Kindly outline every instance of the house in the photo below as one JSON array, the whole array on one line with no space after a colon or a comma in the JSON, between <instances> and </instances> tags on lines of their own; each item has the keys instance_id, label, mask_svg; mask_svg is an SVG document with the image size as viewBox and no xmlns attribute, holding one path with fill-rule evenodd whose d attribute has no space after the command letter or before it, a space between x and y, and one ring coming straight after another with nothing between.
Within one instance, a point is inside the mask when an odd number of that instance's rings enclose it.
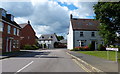
<instances>
[{"instance_id":1,"label":"house","mask_svg":"<svg viewBox=\"0 0 120 74\"><path fill-rule=\"evenodd\" d=\"M0 18L1 16L0 21L0 26L1 24L0 29L0 39L1 43L0 44L1 44L0 48L2 48L2 52L5 52L18 51L20 50L19 45L20 47L20 36L19 31L20 33L21 28L14 20L14 16L11 14L7 14L7 11L2 8L0 8Z\"/></svg>"},{"instance_id":2,"label":"house","mask_svg":"<svg viewBox=\"0 0 120 74\"><path fill-rule=\"evenodd\" d=\"M22 48L26 45L35 45L36 43L36 35L34 34L36 34L30 23L30 21L27 22L29 23L20 24L18 25L22 28L20 34L21 38L20 43L20 47Z\"/></svg>"},{"instance_id":3,"label":"house","mask_svg":"<svg viewBox=\"0 0 120 74\"><path fill-rule=\"evenodd\" d=\"M72 49L76 47L81 46L79 47L88 46L90 44L92 44L94 47L94 49L97 49L98 44L102 44L105 42L103 42L101 37L100 37L98 33L99 29L98 30L99 22L99 21L92 19L85 19L73 18L71 13L70 20L69 31L67 37L67 49Z\"/></svg>"},{"instance_id":4,"label":"house","mask_svg":"<svg viewBox=\"0 0 120 74\"><path fill-rule=\"evenodd\" d=\"M54 34L44 34L39 37L39 44L43 45L42 46L42 48L54 48L55 41L56 42L58 42L57 36L54 32Z\"/></svg>"},{"instance_id":5,"label":"house","mask_svg":"<svg viewBox=\"0 0 120 74\"><path fill-rule=\"evenodd\" d=\"M0 29L1 27L0 32L0 51L2 51L2 31L1 30L2 28L0 24Z\"/></svg>"},{"instance_id":6,"label":"house","mask_svg":"<svg viewBox=\"0 0 120 74\"><path fill-rule=\"evenodd\" d=\"M64 39L59 41L60 42L60 46L58 47L66 48L67 46L67 39Z\"/></svg>"}]
</instances>

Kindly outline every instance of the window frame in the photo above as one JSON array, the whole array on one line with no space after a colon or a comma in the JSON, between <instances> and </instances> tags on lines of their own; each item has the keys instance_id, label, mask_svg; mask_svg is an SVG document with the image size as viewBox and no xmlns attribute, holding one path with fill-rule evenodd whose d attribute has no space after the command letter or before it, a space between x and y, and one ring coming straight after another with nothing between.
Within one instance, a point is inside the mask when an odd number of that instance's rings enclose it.
<instances>
[{"instance_id":1,"label":"window frame","mask_svg":"<svg viewBox=\"0 0 120 74\"><path fill-rule=\"evenodd\" d=\"M80 32L80 37L84 37L84 36L83 32Z\"/></svg>"},{"instance_id":2,"label":"window frame","mask_svg":"<svg viewBox=\"0 0 120 74\"><path fill-rule=\"evenodd\" d=\"M13 31L14 35L17 35L17 28L13 28Z\"/></svg>"},{"instance_id":3,"label":"window frame","mask_svg":"<svg viewBox=\"0 0 120 74\"><path fill-rule=\"evenodd\" d=\"M95 32L91 32L91 37L95 37Z\"/></svg>"}]
</instances>

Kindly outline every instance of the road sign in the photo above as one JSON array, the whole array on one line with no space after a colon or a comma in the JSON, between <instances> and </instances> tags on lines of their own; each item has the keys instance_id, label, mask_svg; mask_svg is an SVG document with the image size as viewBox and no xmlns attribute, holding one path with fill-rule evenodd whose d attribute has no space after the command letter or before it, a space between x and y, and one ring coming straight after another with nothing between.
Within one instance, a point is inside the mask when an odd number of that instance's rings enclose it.
<instances>
[{"instance_id":1,"label":"road sign","mask_svg":"<svg viewBox=\"0 0 120 74\"><path fill-rule=\"evenodd\" d=\"M106 48L106 50L118 51L118 48Z\"/></svg>"},{"instance_id":2,"label":"road sign","mask_svg":"<svg viewBox=\"0 0 120 74\"><path fill-rule=\"evenodd\" d=\"M107 51L108 49L107 53L107 57L109 61L109 53L108 52L109 50L116 51L116 63L118 58L117 55L117 51L119 51L119 49L117 48L106 48Z\"/></svg>"}]
</instances>

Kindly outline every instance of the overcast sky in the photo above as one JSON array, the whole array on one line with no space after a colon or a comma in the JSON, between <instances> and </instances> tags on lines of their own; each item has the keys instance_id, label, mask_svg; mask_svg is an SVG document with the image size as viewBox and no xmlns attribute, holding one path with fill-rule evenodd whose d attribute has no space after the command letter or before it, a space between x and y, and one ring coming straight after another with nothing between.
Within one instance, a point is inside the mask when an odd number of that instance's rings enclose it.
<instances>
[{"instance_id":1,"label":"overcast sky","mask_svg":"<svg viewBox=\"0 0 120 74\"><path fill-rule=\"evenodd\" d=\"M61 35L65 36L67 35L70 19L70 14L73 14L73 17L76 18L94 18L95 15L93 9L93 5L97 3L98 2L83 2L76 0L77 1L67 0L42 0L44 1L36 0L30 0L26 2L6 2L8 1L4 2L1 2L0 4L0 8L4 8L7 12L8 13L9 13L15 16L15 21L19 24L23 23L27 23L28 20L30 20L32 26L35 31L37 36L39 37L42 34L51 34L56 33L57 35Z\"/></svg>"}]
</instances>

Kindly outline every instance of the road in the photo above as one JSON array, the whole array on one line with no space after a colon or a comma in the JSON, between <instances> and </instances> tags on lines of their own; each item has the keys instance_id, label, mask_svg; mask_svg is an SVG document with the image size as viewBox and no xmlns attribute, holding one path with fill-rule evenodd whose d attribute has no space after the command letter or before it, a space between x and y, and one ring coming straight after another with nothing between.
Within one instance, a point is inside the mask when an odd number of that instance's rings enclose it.
<instances>
[{"instance_id":1,"label":"road","mask_svg":"<svg viewBox=\"0 0 120 74\"><path fill-rule=\"evenodd\" d=\"M16 74L20 72L85 72L75 61L71 56L67 54L65 49L50 49L48 50L40 50L42 51L38 50L32 51L28 54L22 55L18 57L14 57L6 59L3 59L2 62L2 72L15 72Z\"/></svg>"}]
</instances>

